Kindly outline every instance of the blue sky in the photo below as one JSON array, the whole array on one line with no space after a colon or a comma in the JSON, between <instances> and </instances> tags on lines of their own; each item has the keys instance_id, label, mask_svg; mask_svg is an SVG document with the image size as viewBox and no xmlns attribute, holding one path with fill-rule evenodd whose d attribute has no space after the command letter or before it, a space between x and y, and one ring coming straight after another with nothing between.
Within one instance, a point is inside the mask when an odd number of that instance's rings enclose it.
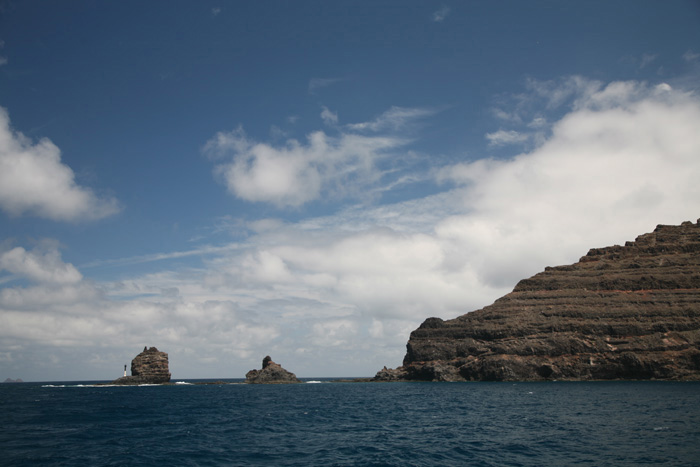
<instances>
[{"instance_id":1,"label":"blue sky","mask_svg":"<svg viewBox=\"0 0 700 467\"><path fill-rule=\"evenodd\" d=\"M51 2L26 0L0 3L0 379L50 380L111 379L145 344L169 352L174 378L241 377L267 354L300 376L366 376L401 363L409 333L428 316L451 318L484 306L513 289L517 281L549 266L574 262L590 248L626 242L662 223L675 224L700 217L700 98L700 5L693 1L295 2Z\"/></svg>"}]
</instances>

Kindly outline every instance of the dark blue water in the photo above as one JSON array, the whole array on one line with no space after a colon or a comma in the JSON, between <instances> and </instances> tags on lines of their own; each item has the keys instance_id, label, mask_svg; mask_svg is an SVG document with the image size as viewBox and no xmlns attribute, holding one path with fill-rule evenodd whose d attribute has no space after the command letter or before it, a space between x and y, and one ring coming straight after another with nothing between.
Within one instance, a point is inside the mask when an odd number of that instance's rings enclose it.
<instances>
[{"instance_id":1,"label":"dark blue water","mask_svg":"<svg viewBox=\"0 0 700 467\"><path fill-rule=\"evenodd\" d=\"M47 387L35 384L0 384L0 465L263 465L286 466L324 465L418 465L531 466L554 465L621 466L626 465L700 466L700 383L625 382L599 383L332 383L289 385L185 385L134 387Z\"/></svg>"}]
</instances>

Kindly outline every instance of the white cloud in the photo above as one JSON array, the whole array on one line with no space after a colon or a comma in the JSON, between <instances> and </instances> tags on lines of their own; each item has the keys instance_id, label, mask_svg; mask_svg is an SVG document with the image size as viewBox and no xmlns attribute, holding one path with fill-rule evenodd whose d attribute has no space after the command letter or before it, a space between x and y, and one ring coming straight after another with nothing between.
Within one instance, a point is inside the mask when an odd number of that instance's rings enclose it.
<instances>
[{"instance_id":1,"label":"white cloud","mask_svg":"<svg viewBox=\"0 0 700 467\"><path fill-rule=\"evenodd\" d=\"M324 105L322 110L321 117L325 124L329 125L333 125L338 123L338 114L331 111L326 107Z\"/></svg>"},{"instance_id":2,"label":"white cloud","mask_svg":"<svg viewBox=\"0 0 700 467\"><path fill-rule=\"evenodd\" d=\"M434 12L432 17L434 22L441 22L450 14L451 10L451 8L447 6L442 6L440 9Z\"/></svg>"},{"instance_id":3,"label":"white cloud","mask_svg":"<svg viewBox=\"0 0 700 467\"><path fill-rule=\"evenodd\" d=\"M89 189L76 184L74 174L71 168L61 162L60 149L47 139L43 139L35 144L21 134L12 131L7 111L0 107L0 208L11 215L16 216L28 213L55 220L69 220L96 219L112 215L120 209L115 198L99 198Z\"/></svg>"},{"instance_id":4,"label":"white cloud","mask_svg":"<svg viewBox=\"0 0 700 467\"><path fill-rule=\"evenodd\" d=\"M203 151L212 157L227 159L216 166L215 173L222 178L231 193L238 197L249 201L270 203L280 207L297 207L326 195L341 197L361 197L367 195L366 188L376 185L383 176L379 164L388 154L405 144L407 140L397 136L384 135L366 136L342 131L339 136L330 136L322 131L317 131L308 135L306 145L294 140L289 140L282 146L250 141L240 128L231 132L220 132L205 145ZM406 120L424 113L407 109L393 109L392 114L376 124L375 131L388 125L399 129ZM324 111L326 121L334 123L338 115Z\"/></svg>"},{"instance_id":5,"label":"white cloud","mask_svg":"<svg viewBox=\"0 0 700 467\"><path fill-rule=\"evenodd\" d=\"M0 270L5 270L13 274L24 277L36 282L63 284L70 284L79 282L82 278L81 274L72 264L64 263L55 243L49 242L29 252L20 246L7 251L0 253Z\"/></svg>"},{"instance_id":6,"label":"white cloud","mask_svg":"<svg viewBox=\"0 0 700 467\"><path fill-rule=\"evenodd\" d=\"M492 161L484 160L452 166L441 174L463 185L463 207L466 213L443 221L436 230L439 235L468 245L467 251L489 251L488 258L478 271L486 283L511 283L518 278L526 277L546 265L566 263L585 253L585 248L630 240L636 235L649 231L658 223L676 223L694 218L700 210L700 188L696 181L700 175L700 136L696 130L700 122L700 105L696 97L672 90L666 83L653 87L631 82L616 82L577 100L575 108L553 126L551 137L536 149L509 160Z\"/></svg>"},{"instance_id":7,"label":"white cloud","mask_svg":"<svg viewBox=\"0 0 700 467\"><path fill-rule=\"evenodd\" d=\"M422 108L406 108L394 106L373 120L368 122L364 122L352 124L348 124L347 128L353 131L369 131L373 132L386 131L398 131L403 129L417 119L429 116L435 114L435 110Z\"/></svg>"},{"instance_id":8,"label":"white cloud","mask_svg":"<svg viewBox=\"0 0 700 467\"><path fill-rule=\"evenodd\" d=\"M489 140L489 144L493 146L501 146L513 144L520 144L525 142L529 139L529 135L512 130L508 131L504 130L500 130L493 133L489 133L484 136Z\"/></svg>"}]
</instances>

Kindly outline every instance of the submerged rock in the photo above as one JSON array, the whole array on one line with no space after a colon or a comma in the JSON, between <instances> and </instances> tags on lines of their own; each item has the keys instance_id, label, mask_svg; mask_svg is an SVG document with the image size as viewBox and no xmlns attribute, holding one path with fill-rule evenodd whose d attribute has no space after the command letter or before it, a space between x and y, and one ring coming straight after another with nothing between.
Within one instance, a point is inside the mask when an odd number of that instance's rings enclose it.
<instances>
[{"instance_id":1,"label":"submerged rock","mask_svg":"<svg viewBox=\"0 0 700 467\"><path fill-rule=\"evenodd\" d=\"M485 308L445 321L439 318L429 318L410 335L402 367L391 370L384 368L375 375L375 381L420 380L426 381L591 380L627 379L700 380L700 219L696 224L685 222L679 226L658 225L655 230L621 246L592 249L575 264L548 268L532 277L520 281L513 291Z\"/></svg>"},{"instance_id":2,"label":"submerged rock","mask_svg":"<svg viewBox=\"0 0 700 467\"><path fill-rule=\"evenodd\" d=\"M131 363L131 376L125 376L112 382L112 384L125 385L152 384L160 384L167 383L171 380L171 375L168 364L168 354L160 351L155 347L148 348L144 347L144 350L133 359Z\"/></svg>"},{"instance_id":3,"label":"submerged rock","mask_svg":"<svg viewBox=\"0 0 700 467\"><path fill-rule=\"evenodd\" d=\"M266 356L263 360L261 370L250 370L246 375L246 383L255 384L275 384L298 383L302 382L292 373L286 370L276 363L272 361L270 356Z\"/></svg>"}]
</instances>

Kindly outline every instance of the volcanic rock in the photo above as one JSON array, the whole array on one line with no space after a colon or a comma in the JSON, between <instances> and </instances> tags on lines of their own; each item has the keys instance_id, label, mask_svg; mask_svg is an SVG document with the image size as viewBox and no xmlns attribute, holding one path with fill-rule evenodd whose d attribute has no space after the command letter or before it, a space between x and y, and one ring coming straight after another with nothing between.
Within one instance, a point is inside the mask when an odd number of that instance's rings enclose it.
<instances>
[{"instance_id":1,"label":"volcanic rock","mask_svg":"<svg viewBox=\"0 0 700 467\"><path fill-rule=\"evenodd\" d=\"M123 385L154 384L161 384L169 382L171 377L168 364L168 354L160 351L155 347L148 348L144 347L144 350L133 359L131 363L131 376L125 376L114 381L112 384Z\"/></svg>"},{"instance_id":2,"label":"volcanic rock","mask_svg":"<svg viewBox=\"0 0 700 467\"><path fill-rule=\"evenodd\" d=\"M678 226L659 225L652 233L642 235L624 245L592 249L575 264L548 268L532 277L520 281L513 291L485 308L445 321L439 318L428 318L410 336L402 368L380 370L375 377L376 381L409 380L447 381L580 380L654 379L665 380L700 380L700 219L697 223L685 222Z\"/></svg>"},{"instance_id":3,"label":"volcanic rock","mask_svg":"<svg viewBox=\"0 0 700 467\"><path fill-rule=\"evenodd\" d=\"M246 375L246 383L255 384L275 384L298 383L302 382L292 373L286 370L276 363L272 361L270 356L266 356L263 360L261 370L250 370Z\"/></svg>"}]
</instances>

